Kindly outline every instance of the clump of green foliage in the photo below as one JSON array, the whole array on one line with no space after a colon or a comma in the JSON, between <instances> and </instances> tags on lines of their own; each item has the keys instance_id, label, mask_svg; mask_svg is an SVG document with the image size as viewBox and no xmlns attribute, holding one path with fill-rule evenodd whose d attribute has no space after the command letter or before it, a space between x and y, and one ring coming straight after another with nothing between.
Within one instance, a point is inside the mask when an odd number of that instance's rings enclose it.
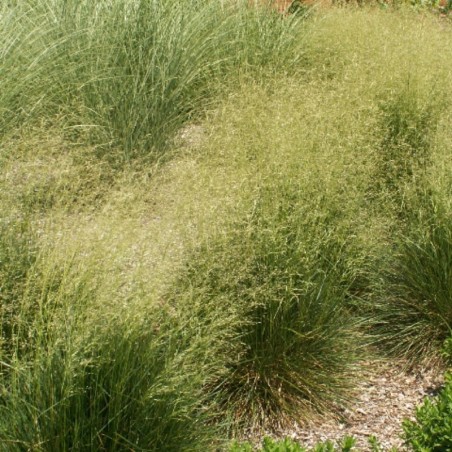
<instances>
[{"instance_id":1,"label":"clump of green foliage","mask_svg":"<svg viewBox=\"0 0 452 452\"><path fill-rule=\"evenodd\" d=\"M286 438L282 440L274 440L266 436L263 441L262 448L256 449L248 442L240 443L236 441L229 447L229 452L314 452L350 452L359 449L355 449L356 443L356 439L351 436L345 436L340 444L336 445L330 440L318 443L313 447L309 449L300 445L300 444L290 438ZM371 452L381 452L382 448L378 440L374 435L369 438L369 447ZM397 452L396 448L392 447L389 452Z\"/></svg>"},{"instance_id":2,"label":"clump of green foliage","mask_svg":"<svg viewBox=\"0 0 452 452\"><path fill-rule=\"evenodd\" d=\"M444 340L448 337L452 324L452 229L449 215L442 206L432 202L430 211L418 213L418 217L411 220L411 231L400 239L393 259L385 270L384 277L385 290L381 303L376 305L379 311L378 317L383 323L380 328L391 336L390 342L393 351L413 359L425 358L432 359L439 358L439 351Z\"/></svg>"},{"instance_id":3,"label":"clump of green foliage","mask_svg":"<svg viewBox=\"0 0 452 452\"><path fill-rule=\"evenodd\" d=\"M262 9L213 0L185 2L26 0L0 4L0 130L0 263L3 343L0 378L0 442L11 450L127 450L217 450L232 432L255 426L272 427L313 416L331 414L351 400L361 352L371 330L384 351L424 353L448 335L450 288L450 123L436 94L438 86L450 86L451 31L425 16L374 9L335 9L300 21ZM176 137L171 159L149 164ZM201 132L194 140L184 138L195 129ZM417 83L406 85L409 73Z\"/></svg>"},{"instance_id":4,"label":"clump of green foliage","mask_svg":"<svg viewBox=\"0 0 452 452\"><path fill-rule=\"evenodd\" d=\"M227 318L229 322L228 332L234 345L224 357L226 370L208 388L219 407L232 418L239 427L264 425L270 421L284 423L293 416L307 417L318 411L325 413L337 403L347 400L359 351L359 342L356 321L351 315L347 306L347 289L351 279L345 263L346 244L335 224L334 211L330 213L313 211L293 181L270 184L261 190L249 215L220 238L210 240L193 255L173 297L183 302L199 320L206 334L210 333L209 323L214 316Z\"/></svg>"},{"instance_id":5,"label":"clump of green foliage","mask_svg":"<svg viewBox=\"0 0 452 452\"><path fill-rule=\"evenodd\" d=\"M426 398L424 402L416 411L416 420L412 421L406 420L403 425L404 433L404 437L407 445L415 452L428 451L436 452L448 450L452 449L452 377L449 373L446 377L445 386L435 398Z\"/></svg>"},{"instance_id":6,"label":"clump of green foliage","mask_svg":"<svg viewBox=\"0 0 452 452\"><path fill-rule=\"evenodd\" d=\"M444 358L446 363L450 366L452 363L452 338L450 335L444 342L442 350L442 354Z\"/></svg>"},{"instance_id":7,"label":"clump of green foliage","mask_svg":"<svg viewBox=\"0 0 452 452\"><path fill-rule=\"evenodd\" d=\"M371 305L376 321L376 329L393 353L413 359L425 358L436 355L448 333L452 322L450 300L452 285L452 249L450 221L444 202L439 199L430 175L433 156L434 138L442 107L441 102L436 100L434 95L429 95L423 102L419 92L408 85L402 92L383 105L384 134L376 156L375 185L370 189L373 195L370 199L383 214L392 218L388 233L391 237L387 239L388 246L373 271L376 283L371 298Z\"/></svg>"},{"instance_id":8,"label":"clump of green foliage","mask_svg":"<svg viewBox=\"0 0 452 452\"><path fill-rule=\"evenodd\" d=\"M391 95L389 99L381 102L381 122L380 129L381 137L376 152L375 174L373 178L374 184L373 189L392 201L395 209L400 216L411 207L406 205L406 192L408 188L414 187L422 191L425 186L425 176L431 162L433 141L441 112L441 102L434 92L423 93L420 87L417 87L415 82L409 81L397 92Z\"/></svg>"},{"instance_id":9,"label":"clump of green foliage","mask_svg":"<svg viewBox=\"0 0 452 452\"><path fill-rule=\"evenodd\" d=\"M0 131L4 134L27 122L57 117L71 132L87 131L91 141L104 147L120 145L125 159L138 155L143 157L163 147L189 118L196 117L234 72L256 74L295 64L298 59L297 40L299 15L282 20L276 12L265 8L251 8L246 1L224 3L215 1L162 1L156 2L124 0L106 1L26 1L4 3L0 9L0 46L2 50L0 72L2 83L0 98Z\"/></svg>"},{"instance_id":10,"label":"clump of green foliage","mask_svg":"<svg viewBox=\"0 0 452 452\"><path fill-rule=\"evenodd\" d=\"M35 235L29 221L24 218L6 218L1 219L0 226L0 279L1 283L0 298L0 356L2 360L7 360L13 352L13 342L18 332L19 325L21 321L20 314L20 302L26 291L27 278L36 260L38 252Z\"/></svg>"},{"instance_id":11,"label":"clump of green foliage","mask_svg":"<svg viewBox=\"0 0 452 452\"><path fill-rule=\"evenodd\" d=\"M89 313L96 301L98 287L93 275L81 272L73 262L61 269L57 266L29 283L32 287L22 303L22 333L14 342L14 355L7 364L2 361L0 413L0 437L2 445L11 450L29 449L38 451L53 450L123 450L131 447L143 450L185 450L202 449L212 442L214 427L205 422L206 408L201 390L203 382L203 356L196 341L184 340L185 327L161 308L152 312L142 312L140 322L131 322L125 313L100 319L102 312L99 308ZM89 316L97 318L96 322L88 321Z\"/></svg>"},{"instance_id":12,"label":"clump of green foliage","mask_svg":"<svg viewBox=\"0 0 452 452\"><path fill-rule=\"evenodd\" d=\"M252 451L261 452L349 452L353 450L356 443L356 440L352 437L345 437L342 442L341 445L336 447L333 442L329 441L316 444L313 448L307 449L296 442L288 438L278 441L273 440L267 437L263 441L262 449L255 449L248 443L238 443L236 442L231 445L229 452L254 452Z\"/></svg>"}]
</instances>

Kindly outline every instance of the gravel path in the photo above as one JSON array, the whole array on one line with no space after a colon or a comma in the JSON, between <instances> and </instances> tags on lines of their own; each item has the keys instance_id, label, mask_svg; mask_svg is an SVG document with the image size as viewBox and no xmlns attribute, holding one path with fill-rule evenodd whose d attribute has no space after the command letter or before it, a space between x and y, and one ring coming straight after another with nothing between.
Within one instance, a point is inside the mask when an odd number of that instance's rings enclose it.
<instances>
[{"instance_id":1,"label":"gravel path","mask_svg":"<svg viewBox=\"0 0 452 452\"><path fill-rule=\"evenodd\" d=\"M443 383L443 369L415 369L407 372L401 365L379 363L366 363L366 372L367 376L358 387L356 404L352 409L343 411L344 421L326 421L308 425L302 427L295 425L291 431L281 432L281 437L291 437L306 447L311 447L319 441L331 440L338 444L345 435L353 435L357 440L357 449L361 451L371 451L368 440L373 434L377 437L382 448L387 451L392 447L396 447L400 451L408 450L403 446L401 423L406 418L414 419L415 407L421 403L425 396L431 396L437 393Z\"/></svg>"}]
</instances>

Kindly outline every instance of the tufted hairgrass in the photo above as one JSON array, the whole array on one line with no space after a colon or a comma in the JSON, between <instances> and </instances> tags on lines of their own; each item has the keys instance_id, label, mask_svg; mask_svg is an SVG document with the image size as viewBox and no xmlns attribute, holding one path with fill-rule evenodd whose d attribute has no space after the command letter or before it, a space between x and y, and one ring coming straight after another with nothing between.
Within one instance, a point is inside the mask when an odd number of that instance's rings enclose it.
<instances>
[{"instance_id":1,"label":"tufted hairgrass","mask_svg":"<svg viewBox=\"0 0 452 452\"><path fill-rule=\"evenodd\" d=\"M206 407L201 390L204 376L202 361L206 362L206 369L210 366L196 342L183 341L182 324L162 310L141 310L140 319L131 320L126 311L107 314L98 309L90 314L95 304L97 288L92 276L69 261L64 269L48 267L42 275L29 283L29 292L23 300L19 331L15 339L15 352L8 364L2 362L2 399L0 403L0 439L5 450L124 450L132 447L136 450L193 450L213 445L215 428L205 423ZM86 319L96 315L96 323Z\"/></svg>"},{"instance_id":2,"label":"tufted hairgrass","mask_svg":"<svg viewBox=\"0 0 452 452\"><path fill-rule=\"evenodd\" d=\"M172 298L183 303L196 319L201 334L210 335L212 321L218 317L228 319L227 329L216 334L230 336L231 348L223 358L226 370L207 385L206 389L224 415L231 419L234 431L265 426L287 426L294 419L304 420L319 414L334 414L340 406L349 400L357 370L356 361L362 354L358 320L351 312L347 299L348 288L354 278L347 267L347 240L338 230L334 213L319 212L314 205L307 203L294 181L290 184L279 181L266 185L259 194L252 211L242 220L216 238L211 238L190 256L183 276L176 283Z\"/></svg>"}]
</instances>

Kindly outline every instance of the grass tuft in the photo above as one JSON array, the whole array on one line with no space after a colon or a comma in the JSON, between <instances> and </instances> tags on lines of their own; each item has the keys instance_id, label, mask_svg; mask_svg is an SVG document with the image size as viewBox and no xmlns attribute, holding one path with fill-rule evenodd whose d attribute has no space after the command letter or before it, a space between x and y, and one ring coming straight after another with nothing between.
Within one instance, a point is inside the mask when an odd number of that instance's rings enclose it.
<instances>
[{"instance_id":1,"label":"grass tuft","mask_svg":"<svg viewBox=\"0 0 452 452\"><path fill-rule=\"evenodd\" d=\"M289 69L298 61L297 35L300 18L292 17L284 20L276 13L265 8L251 8L246 1L224 3L216 1L153 2L125 0L92 2L68 0L64 2L28 0L2 6L0 44L2 49L0 71L2 86L0 98L0 132L5 133L22 124L60 115L72 130L90 129L91 141L104 146L106 153L112 145L123 149L122 161L134 157L161 156L162 150L186 121L200 114L213 95L217 95L234 73L258 75L264 72L274 72L278 66Z\"/></svg>"},{"instance_id":2,"label":"grass tuft","mask_svg":"<svg viewBox=\"0 0 452 452\"><path fill-rule=\"evenodd\" d=\"M411 361L420 360L440 361L439 351L445 339L449 336L452 324L452 232L450 215L443 206L434 200L425 200L424 207L430 207L429 211L419 212L411 218L409 231L399 237L394 254L383 269L379 300L374 306L379 324L378 329L389 346L390 352L408 357Z\"/></svg>"},{"instance_id":3,"label":"grass tuft","mask_svg":"<svg viewBox=\"0 0 452 452\"><path fill-rule=\"evenodd\" d=\"M232 335L232 345L223 356L226 371L210 385L209 390L221 409L233 419L236 428L253 427L275 424L285 425L293 419L307 418L318 412L324 413L348 401L359 350L359 342L356 323L347 306L347 287L352 276L346 273L345 256L345 242L337 236L334 219L314 211L299 202L299 195L293 186L272 184L264 189L247 218L234 226L224 237L211 240L200 248L189 261L185 277L180 282L174 299L182 298L198 319L205 334L210 334L209 322L216 317L228 318L227 334Z\"/></svg>"}]
</instances>

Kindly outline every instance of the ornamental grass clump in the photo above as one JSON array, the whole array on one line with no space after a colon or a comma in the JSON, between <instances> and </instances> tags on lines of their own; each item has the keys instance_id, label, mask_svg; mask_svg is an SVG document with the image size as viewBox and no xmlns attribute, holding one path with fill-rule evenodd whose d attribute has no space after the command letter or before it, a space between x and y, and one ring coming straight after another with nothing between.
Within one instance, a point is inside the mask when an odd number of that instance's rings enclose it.
<instances>
[{"instance_id":1,"label":"ornamental grass clump","mask_svg":"<svg viewBox=\"0 0 452 452\"><path fill-rule=\"evenodd\" d=\"M409 231L400 236L392 254L388 259L382 273L379 301L375 303L378 330L382 335L383 340L393 353L407 357L411 360L438 360L441 346L450 333L452 321L452 218L442 204L433 198L425 201L427 207L430 202L430 210L421 211L411 218Z\"/></svg>"},{"instance_id":2,"label":"ornamental grass clump","mask_svg":"<svg viewBox=\"0 0 452 452\"><path fill-rule=\"evenodd\" d=\"M414 81L408 80L401 88L397 88L389 97L380 103L380 120L379 133L381 137L375 153L375 173L372 179L373 184L371 190L382 198L384 207L388 208L388 202L393 204L393 208L401 220L410 207L406 202L410 191L423 190L425 186L425 180L427 172L432 163L432 148L434 144L434 139L440 117L444 109L438 93Z\"/></svg>"},{"instance_id":3,"label":"ornamental grass clump","mask_svg":"<svg viewBox=\"0 0 452 452\"><path fill-rule=\"evenodd\" d=\"M385 132L380 145L380 152L381 160L378 169L385 185L389 189L395 189L405 179L413 176L417 169L425 169L430 159L429 150L431 143L431 137L434 133L438 105L433 102L425 106L419 105L420 100L414 91L407 86L400 94L381 105L383 116L383 128Z\"/></svg>"},{"instance_id":4,"label":"ornamental grass clump","mask_svg":"<svg viewBox=\"0 0 452 452\"><path fill-rule=\"evenodd\" d=\"M400 93L392 97L381 106L384 132L378 152L375 177L376 183L371 189L375 198L370 198L380 210L380 214L391 218L384 254L375 260L370 310L375 317L376 332L387 351L410 360L438 360L438 351L449 333L452 319L451 301L452 289L452 232L448 204L437 180L441 173L438 163L438 127L444 106L438 95L430 90L421 90L409 83Z\"/></svg>"},{"instance_id":5,"label":"ornamental grass clump","mask_svg":"<svg viewBox=\"0 0 452 452\"><path fill-rule=\"evenodd\" d=\"M0 405L0 437L3 446L8 446L9 450L94 450L124 450L130 448L141 450L193 450L194 445L203 449L214 436L207 433L213 429L203 425L204 414L199 391L195 389L199 385L194 374L181 376L186 368L177 370L181 379L175 378L175 372L168 363L170 358L167 342L152 330L152 326L144 323L150 330L138 332L128 325L117 325L101 334L96 330L96 337L90 336L81 341L76 336L37 344L43 350L37 350L29 363L13 362L9 370L9 377L3 376L1 381L4 393Z\"/></svg>"},{"instance_id":6,"label":"ornamental grass clump","mask_svg":"<svg viewBox=\"0 0 452 452\"><path fill-rule=\"evenodd\" d=\"M25 218L4 217L0 221L0 319L0 359L6 361L10 359L14 349L13 343L17 334L21 318L20 304L26 291L28 275L32 270L38 254L38 247L35 233L32 228L30 220Z\"/></svg>"},{"instance_id":7,"label":"ornamental grass clump","mask_svg":"<svg viewBox=\"0 0 452 452\"><path fill-rule=\"evenodd\" d=\"M2 6L0 10L0 119L0 132L5 133L23 124L58 116L66 131L75 134L85 130L84 138L102 146L105 152L115 146L123 148L122 159L159 154L186 121L200 114L208 103L238 76L247 73L259 76L265 72L294 66L299 59L297 40L299 17L282 18L275 12L266 8L251 8L247 1L230 2L206 1L166 1L153 2L138 0L64 1L27 0Z\"/></svg>"},{"instance_id":8,"label":"ornamental grass clump","mask_svg":"<svg viewBox=\"0 0 452 452\"><path fill-rule=\"evenodd\" d=\"M216 334L229 334L231 347L222 354L224 369L207 384L205 389L236 428L285 425L292 419L307 419L315 413L325 413L348 400L360 344L356 320L349 311L347 304L347 288L351 278L344 265L346 241L335 224L334 217L326 212L312 211L308 204L304 205L296 188L282 182L263 189L253 209L243 221L234 224L225 235L208 241L193 254L173 296L180 303L184 303L198 323L200 334L212 334L211 319L222 317L229 320L225 329Z\"/></svg>"},{"instance_id":9,"label":"ornamental grass clump","mask_svg":"<svg viewBox=\"0 0 452 452\"><path fill-rule=\"evenodd\" d=\"M0 411L0 443L9 450L113 450L201 450L215 443L215 428L205 420L209 412L201 391L208 362L206 348L200 346L177 317L164 308L141 310L139 318L116 302L116 308L111 310L98 300L101 296L98 277L91 267L78 267L76 258L60 268L61 261L53 266L49 255L40 265L41 273L28 280L29 290L21 304L19 331L13 340L14 352L8 363L2 361ZM111 287L110 297L118 296L118 287Z\"/></svg>"}]
</instances>

